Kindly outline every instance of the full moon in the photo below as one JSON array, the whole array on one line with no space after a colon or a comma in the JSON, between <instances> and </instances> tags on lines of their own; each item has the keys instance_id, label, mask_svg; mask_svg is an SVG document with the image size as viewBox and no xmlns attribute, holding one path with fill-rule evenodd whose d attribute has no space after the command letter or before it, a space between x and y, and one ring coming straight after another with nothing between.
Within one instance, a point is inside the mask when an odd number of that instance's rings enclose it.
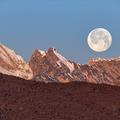
<instances>
[{"instance_id":1,"label":"full moon","mask_svg":"<svg viewBox=\"0 0 120 120\"><path fill-rule=\"evenodd\" d=\"M106 29L102 28L97 28L93 30L89 33L87 41L90 48L95 51L98 52L102 52L108 50L112 44L112 37L110 33L110 31L109 33Z\"/></svg>"}]
</instances>

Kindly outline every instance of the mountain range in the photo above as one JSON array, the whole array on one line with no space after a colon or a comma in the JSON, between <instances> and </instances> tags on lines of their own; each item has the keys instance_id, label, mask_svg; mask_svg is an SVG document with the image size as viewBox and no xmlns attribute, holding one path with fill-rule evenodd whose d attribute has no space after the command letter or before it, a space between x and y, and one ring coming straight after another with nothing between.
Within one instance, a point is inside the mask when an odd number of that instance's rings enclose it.
<instances>
[{"instance_id":1,"label":"mountain range","mask_svg":"<svg viewBox=\"0 0 120 120\"><path fill-rule=\"evenodd\" d=\"M50 48L46 51L40 50L41 49L36 49L31 56L30 60L27 64L25 61L22 57L12 50L6 46L2 44L0 44L0 73L8 75L10 75L22 78L26 80L30 80L43 82L47 83L51 82L66 83L74 81L80 81L98 84L104 84L120 86L120 57L108 59L100 58L93 58L89 60L87 64L80 64L73 61L69 60L64 57L54 48Z\"/></svg>"}]
</instances>

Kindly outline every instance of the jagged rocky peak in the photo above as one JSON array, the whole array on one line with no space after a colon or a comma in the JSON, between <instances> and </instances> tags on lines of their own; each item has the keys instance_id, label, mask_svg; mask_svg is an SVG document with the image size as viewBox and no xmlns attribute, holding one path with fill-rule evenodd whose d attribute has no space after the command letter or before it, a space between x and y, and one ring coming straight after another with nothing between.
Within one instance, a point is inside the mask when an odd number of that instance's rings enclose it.
<instances>
[{"instance_id":1,"label":"jagged rocky peak","mask_svg":"<svg viewBox=\"0 0 120 120\"><path fill-rule=\"evenodd\" d=\"M44 64L45 60L46 52L42 50L36 49L34 53L32 55L30 59L29 64L33 72L33 77L37 76L37 75L43 71L45 70L43 69L47 69L45 65Z\"/></svg>"},{"instance_id":2,"label":"jagged rocky peak","mask_svg":"<svg viewBox=\"0 0 120 120\"><path fill-rule=\"evenodd\" d=\"M84 69L83 71L86 76L87 76L87 80L93 82L98 83L102 83L114 85L119 85L120 87L120 58L118 57L119 58L114 58L108 59L98 58L89 60L87 69Z\"/></svg>"},{"instance_id":3,"label":"jagged rocky peak","mask_svg":"<svg viewBox=\"0 0 120 120\"><path fill-rule=\"evenodd\" d=\"M14 52L15 51L10 49L4 45L0 43L0 71L1 73L15 76L20 77L26 79L32 79L33 76L32 71L28 64L26 63L22 57Z\"/></svg>"},{"instance_id":4,"label":"jagged rocky peak","mask_svg":"<svg viewBox=\"0 0 120 120\"><path fill-rule=\"evenodd\" d=\"M49 48L46 54L47 59L53 66L61 68L62 67L66 67L66 69L68 69L71 74L74 70L74 64L69 62L67 59L57 52L57 50L53 48Z\"/></svg>"},{"instance_id":5,"label":"jagged rocky peak","mask_svg":"<svg viewBox=\"0 0 120 120\"><path fill-rule=\"evenodd\" d=\"M116 85L120 86L120 58L107 59L99 58L89 60L88 62L89 63L84 65L78 64L69 60L68 60L59 53L58 53L56 49L52 48L49 48L48 51L36 50L33 54L30 60L29 64L33 72L33 76L35 80L46 82L65 82L63 83L74 81L84 81L99 84L103 83L105 84Z\"/></svg>"},{"instance_id":6,"label":"jagged rocky peak","mask_svg":"<svg viewBox=\"0 0 120 120\"><path fill-rule=\"evenodd\" d=\"M71 80L72 78L71 74L74 70L74 64L70 62L64 57L60 54L59 54L55 48L49 48L48 51L44 52L40 50L35 50L35 51L32 56L29 63L30 66L33 71L33 75L36 80L41 81L41 80L45 82L59 81L60 82L67 82Z\"/></svg>"},{"instance_id":7,"label":"jagged rocky peak","mask_svg":"<svg viewBox=\"0 0 120 120\"><path fill-rule=\"evenodd\" d=\"M33 57L38 57L36 58L40 57L44 57L46 55L45 51L37 49L36 49L33 55Z\"/></svg>"}]
</instances>

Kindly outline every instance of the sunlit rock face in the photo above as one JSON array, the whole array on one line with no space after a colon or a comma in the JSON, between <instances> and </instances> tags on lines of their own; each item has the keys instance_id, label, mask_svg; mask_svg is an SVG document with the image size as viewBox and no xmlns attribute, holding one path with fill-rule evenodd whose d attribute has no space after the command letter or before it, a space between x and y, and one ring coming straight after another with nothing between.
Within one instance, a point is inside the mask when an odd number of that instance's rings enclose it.
<instances>
[{"instance_id":1,"label":"sunlit rock face","mask_svg":"<svg viewBox=\"0 0 120 120\"><path fill-rule=\"evenodd\" d=\"M60 82L64 83L68 82L73 81L83 80L83 78L81 74L81 72L79 72L77 73L75 69L79 68L76 63L71 62L67 60L67 59L57 52L57 50L53 48L49 48L47 52L44 52L40 50L36 50L33 54L29 63L30 66L33 71L34 80L35 79L39 81L50 82Z\"/></svg>"},{"instance_id":2,"label":"sunlit rock face","mask_svg":"<svg viewBox=\"0 0 120 120\"><path fill-rule=\"evenodd\" d=\"M17 55L14 51L1 44L0 45L0 73L11 75L26 79L27 80L31 79L32 80L44 82L48 83L49 82L56 82L65 83L73 81L84 81L99 84L103 84L115 85L120 86L120 57L112 59L104 59L98 58L89 60L88 64L82 65L69 60L68 60L59 53L58 53L56 49L52 48L49 48L48 51L43 51L38 49L36 50L35 51L31 57L31 58L28 65L21 56Z\"/></svg>"},{"instance_id":3,"label":"sunlit rock face","mask_svg":"<svg viewBox=\"0 0 120 120\"><path fill-rule=\"evenodd\" d=\"M15 52L4 45L2 44L0 44L0 73L11 75L19 77L26 79L32 79L33 76L32 71L28 64L26 64L22 57L16 54Z\"/></svg>"},{"instance_id":4,"label":"sunlit rock face","mask_svg":"<svg viewBox=\"0 0 120 120\"><path fill-rule=\"evenodd\" d=\"M93 59L89 60L89 61L88 65L85 65L81 66L82 71L84 75L85 75L88 82L97 83L101 83L113 85L117 85L120 86L120 58L109 59L105 59L97 58L98 59Z\"/></svg>"},{"instance_id":5,"label":"sunlit rock face","mask_svg":"<svg viewBox=\"0 0 120 120\"><path fill-rule=\"evenodd\" d=\"M110 59L100 59L102 58L93 59L89 60L89 63L84 65L78 64L72 61L68 60L59 53L58 53L56 49L52 48L51 48L47 50L49 51L44 52L46 51L37 50L34 52L30 60L29 64L33 72L33 76L34 80L46 82L60 82L64 83L74 81L83 81L100 84L104 83L105 84L116 85L120 86L120 58Z\"/></svg>"}]
</instances>

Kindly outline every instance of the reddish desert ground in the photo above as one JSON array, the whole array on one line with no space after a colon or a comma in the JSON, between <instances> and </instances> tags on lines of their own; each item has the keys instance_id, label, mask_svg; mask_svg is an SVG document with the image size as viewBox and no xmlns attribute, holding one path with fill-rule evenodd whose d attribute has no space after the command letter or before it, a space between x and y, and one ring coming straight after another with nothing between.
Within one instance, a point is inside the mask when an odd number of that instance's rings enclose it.
<instances>
[{"instance_id":1,"label":"reddish desert ground","mask_svg":"<svg viewBox=\"0 0 120 120\"><path fill-rule=\"evenodd\" d=\"M11 76L0 74L0 120L120 120L120 87L111 86L107 85L103 85L91 84L82 82L60 83L48 83L48 84L40 82L31 81L27 81L20 78L18 78Z\"/></svg>"}]
</instances>

